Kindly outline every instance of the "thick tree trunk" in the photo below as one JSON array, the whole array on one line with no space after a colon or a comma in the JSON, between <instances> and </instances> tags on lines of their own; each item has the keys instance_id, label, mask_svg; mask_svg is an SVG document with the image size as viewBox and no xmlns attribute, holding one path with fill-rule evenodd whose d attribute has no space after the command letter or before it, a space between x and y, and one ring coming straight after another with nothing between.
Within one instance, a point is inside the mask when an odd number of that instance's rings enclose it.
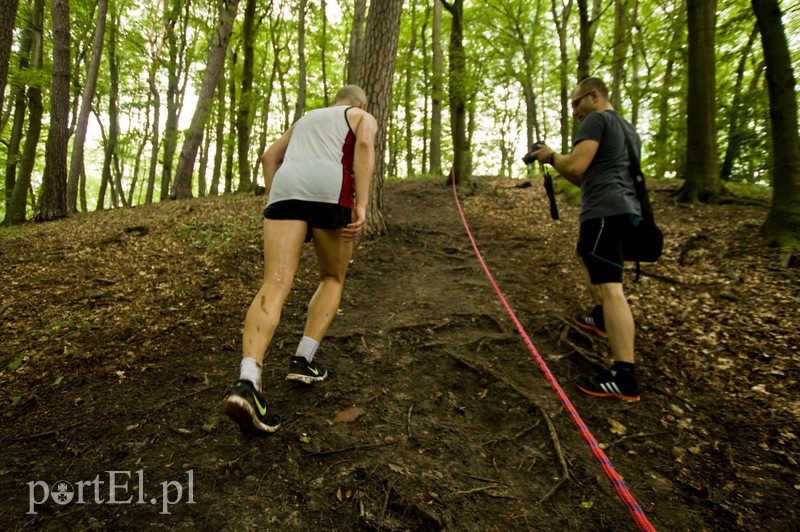
<instances>
[{"instance_id":1,"label":"thick tree trunk","mask_svg":"<svg viewBox=\"0 0 800 532\"><path fill-rule=\"evenodd\" d=\"M43 178L43 189L39 212L35 216L35 221L51 221L68 215L66 196L69 104L71 71L70 54L70 20L68 0L52 0L53 55L50 124L48 139L46 145L45 166Z\"/></svg>"},{"instance_id":2,"label":"thick tree trunk","mask_svg":"<svg viewBox=\"0 0 800 532\"><path fill-rule=\"evenodd\" d=\"M192 197L192 177L198 149L209 113L212 99L218 83L225 61L227 49L229 44L236 15L239 0L226 0L222 6L219 26L210 47L208 62L199 93L197 106L188 129L181 153L175 179L174 199L186 199Z\"/></svg>"},{"instance_id":3,"label":"thick tree trunk","mask_svg":"<svg viewBox=\"0 0 800 532\"><path fill-rule=\"evenodd\" d=\"M386 233L386 225L382 214L383 204L382 191L385 174L384 158L386 147L387 122L390 112L393 76L399 35L400 21L403 5L403 0L373 0L366 29L363 66L361 70L358 84L364 89L369 100L369 109L377 121L377 125L374 176L367 217L366 235L372 236Z\"/></svg>"},{"instance_id":4,"label":"thick tree trunk","mask_svg":"<svg viewBox=\"0 0 800 532\"><path fill-rule=\"evenodd\" d=\"M688 60L687 157L686 180L677 198L681 201L713 203L719 201L721 193L716 132L716 111L715 90L716 79L715 36L716 0L688 0L687 5L688 17Z\"/></svg>"},{"instance_id":5,"label":"thick tree trunk","mask_svg":"<svg viewBox=\"0 0 800 532\"><path fill-rule=\"evenodd\" d=\"M772 146L772 165L773 196L771 207L763 228L768 243L796 250L800 247L800 135L798 131L798 109L795 88L795 81L787 39L782 21L778 0L751 0L759 28L766 66L766 76L770 107Z\"/></svg>"},{"instance_id":6,"label":"thick tree trunk","mask_svg":"<svg viewBox=\"0 0 800 532\"><path fill-rule=\"evenodd\" d=\"M67 204L70 212L77 212L77 200L80 175L84 170L84 149L89 119L97 85L105 36L105 32L108 4L108 0L98 0L98 11L91 48L91 56L88 67L87 76L81 99L80 110L78 114L73 142L68 179L67 198Z\"/></svg>"}]
</instances>

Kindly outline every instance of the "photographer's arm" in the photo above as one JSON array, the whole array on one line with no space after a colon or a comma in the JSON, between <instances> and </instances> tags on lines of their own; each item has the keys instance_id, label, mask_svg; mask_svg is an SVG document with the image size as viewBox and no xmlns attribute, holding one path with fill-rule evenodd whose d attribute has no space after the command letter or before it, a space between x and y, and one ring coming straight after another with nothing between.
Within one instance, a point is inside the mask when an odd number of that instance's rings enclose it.
<instances>
[{"instance_id":1,"label":"photographer's arm","mask_svg":"<svg viewBox=\"0 0 800 532\"><path fill-rule=\"evenodd\" d=\"M537 160L542 162L546 162L549 156L553 154L552 166L564 177L570 182L577 186L581 186L582 178L597 152L599 145L598 141L586 139L577 144L571 154L564 155L556 153L548 147L543 148L534 154Z\"/></svg>"}]
</instances>

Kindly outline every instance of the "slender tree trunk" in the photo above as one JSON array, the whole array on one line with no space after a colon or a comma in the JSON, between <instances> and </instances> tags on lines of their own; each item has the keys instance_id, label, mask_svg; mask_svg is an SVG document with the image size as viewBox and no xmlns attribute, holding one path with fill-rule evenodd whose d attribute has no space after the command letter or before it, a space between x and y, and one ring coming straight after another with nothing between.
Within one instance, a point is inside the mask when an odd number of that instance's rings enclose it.
<instances>
[{"instance_id":1,"label":"slender tree trunk","mask_svg":"<svg viewBox=\"0 0 800 532\"><path fill-rule=\"evenodd\" d=\"M200 160L198 174L198 197L206 197L207 183L206 176L208 164L210 140L211 136L211 127L207 124L204 130L202 142L200 150Z\"/></svg>"},{"instance_id":2,"label":"slender tree trunk","mask_svg":"<svg viewBox=\"0 0 800 532\"><path fill-rule=\"evenodd\" d=\"M53 51L50 128L46 145L45 166L43 178L43 189L39 212L35 216L35 221L51 221L68 215L66 196L69 104L71 71L70 54L70 27L69 0L53 0L51 5L53 36Z\"/></svg>"},{"instance_id":3,"label":"slender tree trunk","mask_svg":"<svg viewBox=\"0 0 800 532\"><path fill-rule=\"evenodd\" d=\"M570 151L569 143L570 129L570 106L568 100L569 89L568 70L569 63L568 58L567 26L572 6L572 0L570 0L564 5L560 14L558 13L556 5L556 0L552 0L552 12L556 27L559 43L560 63L559 67L560 89L560 111L561 151L566 152ZM587 41L582 35L581 40L582 45ZM583 45L581 49L585 54ZM584 28L583 22L580 28Z\"/></svg>"},{"instance_id":4,"label":"slender tree trunk","mask_svg":"<svg viewBox=\"0 0 800 532\"><path fill-rule=\"evenodd\" d=\"M576 81L580 81L592 74L592 59L594 44L602 6L599 0L594 1L591 14L589 12L588 0L578 0L579 12L579 22L580 48L578 53ZM571 120L567 117L567 123L571 123L571 133L573 138L577 135L579 124L577 120ZM565 88L563 104L567 106L567 94L571 91L571 87L567 84ZM569 108L564 107L564 114L570 116L571 112ZM562 22L565 27L568 25L568 17Z\"/></svg>"},{"instance_id":5,"label":"slender tree trunk","mask_svg":"<svg viewBox=\"0 0 800 532\"><path fill-rule=\"evenodd\" d=\"M225 194L231 194L233 190L232 187L234 156L236 136L234 126L235 122L236 96L236 86L233 73L228 80L228 89L230 105L228 107L229 114L227 121L230 125L226 138L225 149L224 191ZM234 70L237 60L238 52L234 51L232 55L232 70ZM287 116L288 114L288 106L287 108Z\"/></svg>"},{"instance_id":6,"label":"slender tree trunk","mask_svg":"<svg viewBox=\"0 0 800 532\"><path fill-rule=\"evenodd\" d=\"M250 165L249 155L254 96L252 92L254 64L254 49L255 33L254 28L256 4L256 0L246 0L243 24L243 35L244 55L240 101L236 121L238 140L239 181L238 192L247 192L251 190Z\"/></svg>"},{"instance_id":7,"label":"slender tree trunk","mask_svg":"<svg viewBox=\"0 0 800 532\"><path fill-rule=\"evenodd\" d=\"M181 83L184 73L183 63L186 52L189 2L185 3L186 13L182 12L185 4L180 0L171 0L171 5L165 7L166 13L166 35L169 53L167 99L167 115L163 142L164 146L161 183L160 199L165 200L169 198L173 175L174 156L177 148L179 119L182 103L183 93ZM179 23L181 31L180 38L176 32L176 27Z\"/></svg>"},{"instance_id":8,"label":"slender tree trunk","mask_svg":"<svg viewBox=\"0 0 800 532\"><path fill-rule=\"evenodd\" d=\"M669 170L678 171L674 168L670 168L672 161L670 157L672 150L668 149L668 143L670 136L670 104L675 65L675 56L678 54L682 37L685 33L685 21L680 17L675 17L671 24L671 37L669 49L666 54L666 65L658 97L658 125L654 136L652 153L654 158L654 175L659 177L664 176Z\"/></svg>"},{"instance_id":9,"label":"slender tree trunk","mask_svg":"<svg viewBox=\"0 0 800 532\"><path fill-rule=\"evenodd\" d=\"M366 235L374 236L386 233L386 224L382 214L383 204L382 190L385 173L384 157L386 148L385 138L387 122L390 112L393 76L397 49L403 0L373 0L366 29L363 67L360 71L359 85L364 89L369 100L369 109L377 121L377 125L374 176L368 211Z\"/></svg>"},{"instance_id":10,"label":"slender tree trunk","mask_svg":"<svg viewBox=\"0 0 800 532\"><path fill-rule=\"evenodd\" d=\"M307 0L299 0L298 8L299 10L298 18L299 22L298 33L298 91L293 122L297 122L302 117L305 112L306 102L307 76L305 47Z\"/></svg>"},{"instance_id":11,"label":"slender tree trunk","mask_svg":"<svg viewBox=\"0 0 800 532\"><path fill-rule=\"evenodd\" d=\"M7 146L5 185L5 194L6 210L8 210L17 179L17 172L20 161L20 152L25 124L27 96L24 84L20 84L11 88L11 95L13 103L13 122ZM23 72L31 68L31 56L35 31L42 33L41 22L37 30L33 21L37 13L43 11L43 0L38 0L31 12L27 23L23 26L20 47L18 54L19 58L19 71ZM11 24L9 31L13 30L15 13L6 13L1 10L12 7L11 4L0 9L0 17L11 16ZM0 30L5 31L6 20L0 20ZM0 94L0 101L4 96ZM27 186L24 191L27 193ZM1 42L0 46L5 46ZM4 68L1 63L0 68ZM0 88L1 93L4 88Z\"/></svg>"},{"instance_id":12,"label":"slender tree trunk","mask_svg":"<svg viewBox=\"0 0 800 532\"><path fill-rule=\"evenodd\" d=\"M622 99L622 89L626 72L625 66L633 25L634 18L629 11L629 0L614 0L615 13L612 59L612 73L611 104L618 111L623 114ZM636 0L632 0L635 6Z\"/></svg>"},{"instance_id":13,"label":"slender tree trunk","mask_svg":"<svg viewBox=\"0 0 800 532\"><path fill-rule=\"evenodd\" d=\"M222 171L223 153L225 142L225 121L226 109L225 90L226 86L224 73L220 77L217 87L217 102L215 130L215 145L214 164L209 192L209 196L218 196Z\"/></svg>"},{"instance_id":14,"label":"slender tree trunk","mask_svg":"<svg viewBox=\"0 0 800 532\"><path fill-rule=\"evenodd\" d=\"M150 109L149 105L146 109L146 122L141 134L141 140L136 153L132 180L128 194L127 204L131 206L140 202L140 194L134 202L134 196L136 188L140 183L139 176L141 169L144 151L150 138L151 133L150 130L151 126Z\"/></svg>"},{"instance_id":15,"label":"slender tree trunk","mask_svg":"<svg viewBox=\"0 0 800 532\"><path fill-rule=\"evenodd\" d=\"M435 176L442 176L441 146L442 136L442 109L444 97L443 82L444 69L443 64L444 58L443 54L441 29L442 23L442 11L443 7L440 0L435 0L433 8L432 41L432 80L431 103L430 162L430 173Z\"/></svg>"},{"instance_id":16,"label":"slender tree trunk","mask_svg":"<svg viewBox=\"0 0 800 532\"><path fill-rule=\"evenodd\" d=\"M329 83L327 71L327 58L328 36L328 24L326 0L321 0L320 7L322 20L321 25L322 37L320 47L321 64L323 91L324 106L326 107L330 105L329 89Z\"/></svg>"},{"instance_id":17,"label":"slender tree trunk","mask_svg":"<svg viewBox=\"0 0 800 532\"><path fill-rule=\"evenodd\" d=\"M716 133L715 69L715 36L716 0L687 0L688 17L688 60L687 159L686 180L678 196L679 201L715 203L719 200L721 193Z\"/></svg>"},{"instance_id":18,"label":"slender tree trunk","mask_svg":"<svg viewBox=\"0 0 800 532\"><path fill-rule=\"evenodd\" d=\"M239 0L225 0L222 6L219 27L211 43L208 62L199 93L197 107L186 135L176 173L174 199L186 199L192 197L192 175L197 153L208 116L212 99L225 62L226 54L236 15Z\"/></svg>"},{"instance_id":19,"label":"slender tree trunk","mask_svg":"<svg viewBox=\"0 0 800 532\"><path fill-rule=\"evenodd\" d=\"M347 61L347 71L346 78L348 83L352 84L356 83L360 78L360 69L363 61L364 29L367 0L354 0L355 5L353 25L351 29Z\"/></svg>"},{"instance_id":20,"label":"slender tree trunk","mask_svg":"<svg viewBox=\"0 0 800 532\"><path fill-rule=\"evenodd\" d=\"M119 168L117 148L119 141L119 62L117 51L117 42L119 18L116 9L116 4L112 4L111 11L111 22L108 47L110 84L109 97L109 153L114 164L113 183L117 198L123 206L128 206L122 182L121 172Z\"/></svg>"},{"instance_id":21,"label":"slender tree trunk","mask_svg":"<svg viewBox=\"0 0 800 532\"><path fill-rule=\"evenodd\" d=\"M727 182L731 178L735 159L741 147L741 141L742 131L739 125L742 112L741 96L745 69L752 50L753 45L758 35L758 26L756 25L751 33L747 42L743 48L737 70L736 79L733 90L733 95L729 112L728 129L728 143L721 169L720 174L722 180Z\"/></svg>"},{"instance_id":22,"label":"slender tree trunk","mask_svg":"<svg viewBox=\"0 0 800 532\"><path fill-rule=\"evenodd\" d=\"M97 17L91 49L91 57L89 62L87 76L81 99L80 110L78 114L73 142L68 179L67 204L70 212L77 212L77 204L79 180L84 168L84 150L89 118L96 89L102 56L108 6L108 0L98 0L98 5Z\"/></svg>"},{"instance_id":23,"label":"slender tree trunk","mask_svg":"<svg viewBox=\"0 0 800 532\"><path fill-rule=\"evenodd\" d=\"M751 0L756 16L766 63L766 76L769 99L772 143L772 170L773 194L771 207L763 228L768 243L796 250L800 247L800 135L798 131L798 110L794 76L789 48L778 0Z\"/></svg>"},{"instance_id":24,"label":"slender tree trunk","mask_svg":"<svg viewBox=\"0 0 800 532\"><path fill-rule=\"evenodd\" d=\"M407 177L412 177L415 173L413 165L414 160L413 137L413 101L412 88L413 80L416 76L413 67L413 60L416 49L417 30L416 27L416 12L417 4L416 0L412 0L411 5L411 39L407 49L406 58L406 65L404 95L405 127L405 138L406 144L405 148L406 170Z\"/></svg>"},{"instance_id":25,"label":"slender tree trunk","mask_svg":"<svg viewBox=\"0 0 800 532\"><path fill-rule=\"evenodd\" d=\"M0 109L2 109L10 57L11 48L13 40L13 33L18 5L18 0L4 0L0 5Z\"/></svg>"},{"instance_id":26,"label":"slender tree trunk","mask_svg":"<svg viewBox=\"0 0 800 532\"><path fill-rule=\"evenodd\" d=\"M28 192L31 185L31 178L36 159L36 153L41 133L43 109L41 88L38 83L34 83L27 88L28 109L29 113L28 126L23 149L19 163L19 174L13 189L7 189L8 198L4 224L10 225L24 222L26 218ZM27 47L30 60L26 68L30 67L33 72L41 69L43 57L43 36L44 0L35 0L30 17L28 27L30 43ZM23 111L26 106L22 104Z\"/></svg>"}]
</instances>

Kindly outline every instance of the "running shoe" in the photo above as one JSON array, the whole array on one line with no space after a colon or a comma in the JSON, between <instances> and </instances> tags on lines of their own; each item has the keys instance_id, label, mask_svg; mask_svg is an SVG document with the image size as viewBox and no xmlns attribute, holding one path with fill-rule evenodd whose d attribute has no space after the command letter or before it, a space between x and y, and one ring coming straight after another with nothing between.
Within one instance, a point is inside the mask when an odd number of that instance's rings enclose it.
<instances>
[{"instance_id":1,"label":"running shoe","mask_svg":"<svg viewBox=\"0 0 800 532\"><path fill-rule=\"evenodd\" d=\"M264 396L257 390L252 382L248 380L237 380L223 403L225 414L238 424L241 431L247 434L254 434L273 433L279 428L281 420L279 416L269 413Z\"/></svg>"},{"instance_id":2,"label":"running shoe","mask_svg":"<svg viewBox=\"0 0 800 532\"><path fill-rule=\"evenodd\" d=\"M595 376L586 376L578 377L575 381L576 387L581 391L592 396L615 398L627 401L635 402L640 400L639 389L635 376L629 372L612 367L610 370L606 370Z\"/></svg>"},{"instance_id":3,"label":"running shoe","mask_svg":"<svg viewBox=\"0 0 800 532\"><path fill-rule=\"evenodd\" d=\"M291 380L308 384L324 380L327 376L327 370L325 366L313 360L309 363L304 357L298 356L293 356L289 362L289 367L286 380Z\"/></svg>"},{"instance_id":4,"label":"running shoe","mask_svg":"<svg viewBox=\"0 0 800 532\"><path fill-rule=\"evenodd\" d=\"M573 316L573 322L579 327L595 334L603 338L607 337L604 323L602 307L600 305L596 305L592 310L592 311L586 314L577 314Z\"/></svg>"}]
</instances>

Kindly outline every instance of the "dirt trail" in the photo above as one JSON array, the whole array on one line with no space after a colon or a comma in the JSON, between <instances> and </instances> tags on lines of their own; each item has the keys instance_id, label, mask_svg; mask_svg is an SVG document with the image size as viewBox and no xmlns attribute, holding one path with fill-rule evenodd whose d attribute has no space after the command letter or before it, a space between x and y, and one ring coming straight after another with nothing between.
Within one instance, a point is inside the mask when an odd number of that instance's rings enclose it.
<instances>
[{"instance_id":1,"label":"dirt trail","mask_svg":"<svg viewBox=\"0 0 800 532\"><path fill-rule=\"evenodd\" d=\"M312 250L308 246L264 370L265 395L285 421L276 435L263 438L245 437L221 414L220 402L237 371L242 318L260 280L260 198L219 198L102 213L1 233L3 357L0 443L6 451L0 463L0 517L12 528L60 529L138 527L330 530L508 530L512 529L635 530L635 525L516 332L475 259L448 188L436 181L387 182L385 196L389 236L360 243L352 264L340 312L318 354L330 371L330 379L311 388L284 381L286 362L301 332L305 305L316 286ZM674 324L684 320L683 330L713 329L666 302L679 297L685 306L707 302L696 279L718 289L721 261L709 272L702 245L680 266L670 259L647 270L679 284L650 277L628 291L641 329L638 342L644 391L642 402L630 405L581 396L569 384L575 375L601 363L608 347L570 327L564 318L584 301L573 253L576 209L562 205L562 223L550 222L543 192L504 181L484 185L462 203L489 266L532 339L657 530L790 529L797 520L797 438L791 438L797 380L796 350L770 354L775 380L768 382L770 402L740 385L684 378L694 359L675 350ZM761 288L760 306L782 296L791 305L798 295L778 292L783 283L797 281L797 270L767 266L773 258L754 244L753 211L730 209L741 239L729 252L744 264L730 266L730 280L748 266L761 283L733 282L724 290L739 301ZM77 492L79 481L104 480L105 484L84 484L84 504L47 502L30 507L31 482L37 498L64 479ZM692 212L664 206L663 218L675 251L696 228ZM710 351L716 365L736 351L746 342L730 332L726 351ZM109 505L109 471L120 471L115 498L131 502ZM748 337L796 345L796 333L759 337L756 330ZM354 422L337 422L336 415L353 407L364 410ZM720 237L716 227L705 228L711 242ZM734 300L715 301L718 313ZM725 407L749 404L750 413Z\"/></svg>"}]
</instances>

